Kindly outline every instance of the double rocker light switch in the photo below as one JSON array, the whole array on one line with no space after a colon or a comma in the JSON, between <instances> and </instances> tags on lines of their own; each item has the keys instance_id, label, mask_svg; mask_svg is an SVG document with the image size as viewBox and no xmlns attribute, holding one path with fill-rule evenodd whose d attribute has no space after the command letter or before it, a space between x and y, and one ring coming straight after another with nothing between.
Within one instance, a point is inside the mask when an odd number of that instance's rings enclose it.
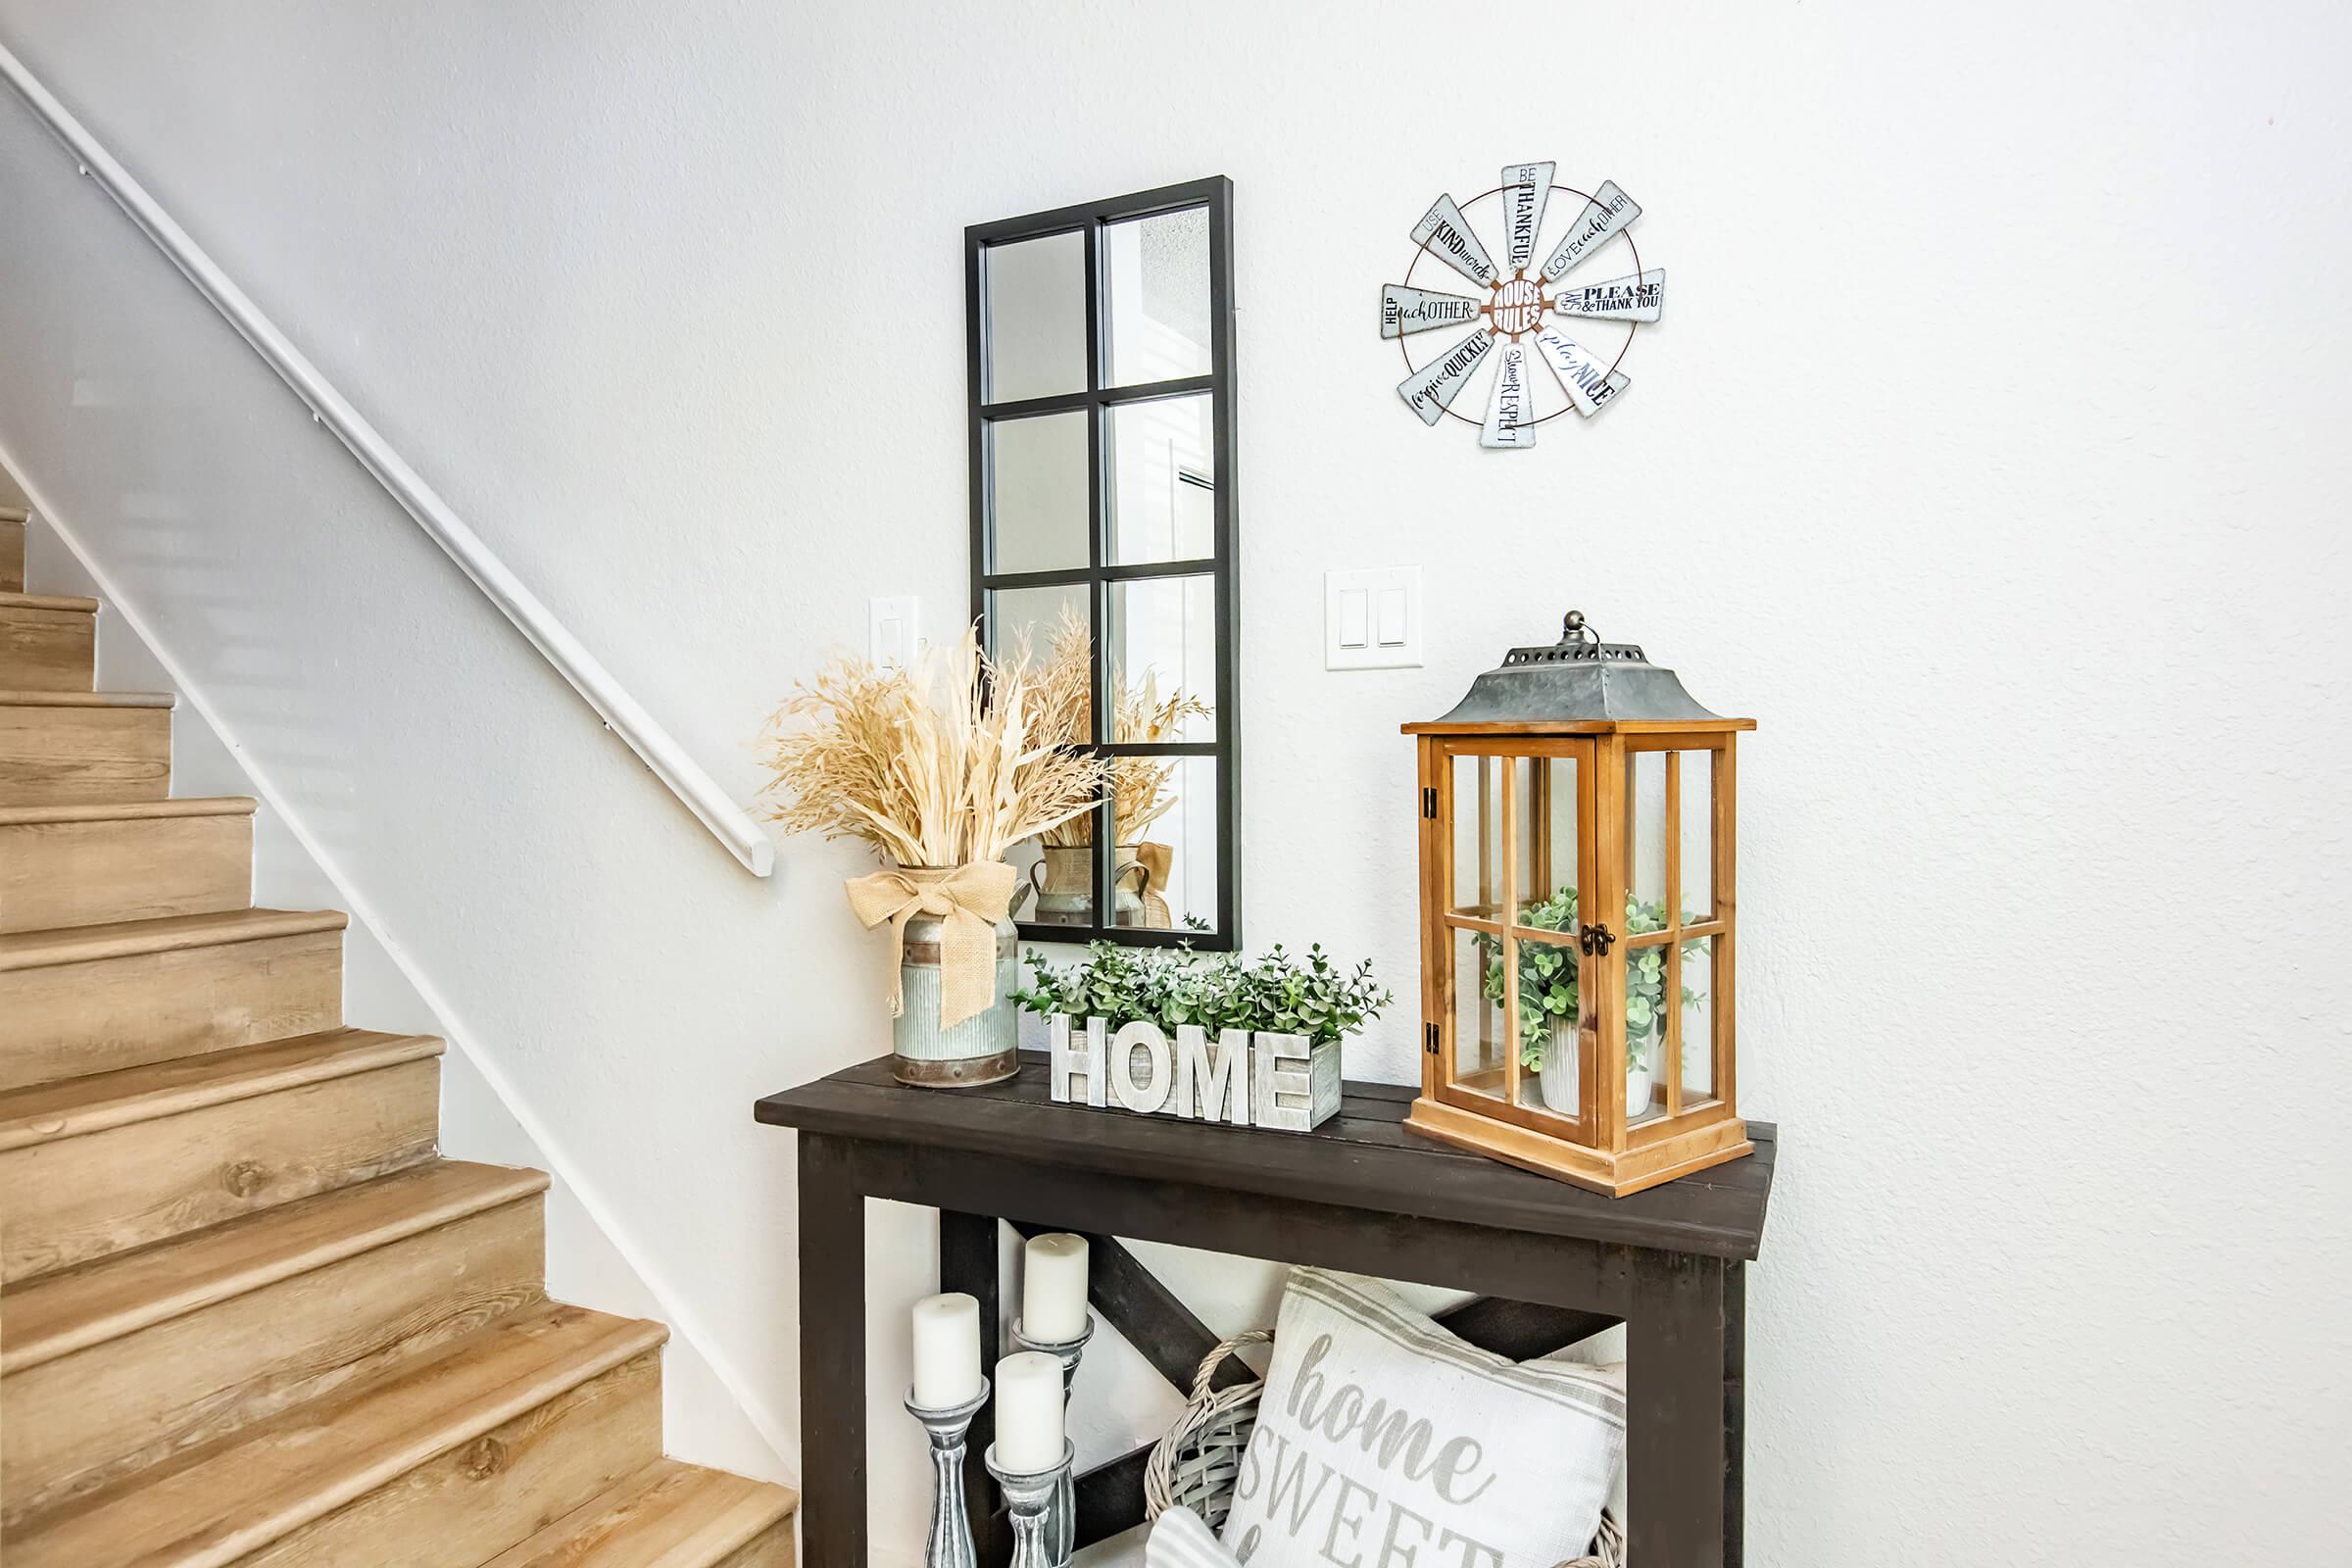
<instances>
[{"instance_id":1,"label":"double rocker light switch","mask_svg":"<svg viewBox=\"0 0 2352 1568\"><path fill-rule=\"evenodd\" d=\"M1421 574L1418 565L1326 572L1326 668L1354 669L1418 666L1423 663Z\"/></svg>"}]
</instances>

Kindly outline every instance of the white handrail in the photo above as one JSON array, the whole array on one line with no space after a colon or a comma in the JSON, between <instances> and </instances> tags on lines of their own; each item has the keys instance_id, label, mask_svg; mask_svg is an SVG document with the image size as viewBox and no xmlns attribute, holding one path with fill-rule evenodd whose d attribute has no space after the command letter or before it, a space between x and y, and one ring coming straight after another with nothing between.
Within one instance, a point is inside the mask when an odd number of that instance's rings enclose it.
<instances>
[{"instance_id":1,"label":"white handrail","mask_svg":"<svg viewBox=\"0 0 2352 1568\"><path fill-rule=\"evenodd\" d=\"M353 407L189 236L4 45L0 45L0 74L97 183L311 409L315 419L334 432L352 454L648 766L752 873L765 878L773 870L773 845L743 808L727 796Z\"/></svg>"}]
</instances>

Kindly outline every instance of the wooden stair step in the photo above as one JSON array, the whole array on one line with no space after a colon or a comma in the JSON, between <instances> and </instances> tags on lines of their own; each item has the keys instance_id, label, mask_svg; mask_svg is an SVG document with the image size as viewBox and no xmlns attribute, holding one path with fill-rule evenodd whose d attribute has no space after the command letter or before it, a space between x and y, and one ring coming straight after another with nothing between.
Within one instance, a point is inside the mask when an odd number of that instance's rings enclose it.
<instances>
[{"instance_id":1,"label":"wooden stair step","mask_svg":"<svg viewBox=\"0 0 2352 1568\"><path fill-rule=\"evenodd\" d=\"M663 1457L488 1562L481 1568L790 1568L792 1553L790 1519L798 1500L791 1489Z\"/></svg>"},{"instance_id":2,"label":"wooden stair step","mask_svg":"<svg viewBox=\"0 0 2352 1568\"><path fill-rule=\"evenodd\" d=\"M171 694L64 692L0 688L0 806L82 802L159 801L169 795Z\"/></svg>"},{"instance_id":3,"label":"wooden stair step","mask_svg":"<svg viewBox=\"0 0 2352 1568\"><path fill-rule=\"evenodd\" d=\"M29 1283L11 1292L0 1362L0 1395L10 1417L0 1428L0 1525L7 1525L473 1331L543 1299L542 1172L438 1162L260 1212Z\"/></svg>"},{"instance_id":4,"label":"wooden stair step","mask_svg":"<svg viewBox=\"0 0 2352 1568\"><path fill-rule=\"evenodd\" d=\"M213 1568L482 1562L659 1457L661 1325L551 1304L513 1315L440 1348L29 1519L10 1536L9 1568Z\"/></svg>"},{"instance_id":5,"label":"wooden stair step","mask_svg":"<svg viewBox=\"0 0 2352 1568\"><path fill-rule=\"evenodd\" d=\"M439 1038L343 1029L0 1092L0 1191L10 1195L7 1224L0 1227L0 1281L9 1284L401 1169L431 1157L437 1138Z\"/></svg>"},{"instance_id":6,"label":"wooden stair step","mask_svg":"<svg viewBox=\"0 0 2352 1568\"><path fill-rule=\"evenodd\" d=\"M22 591L25 584L25 537L26 514L21 509L0 508L0 591Z\"/></svg>"},{"instance_id":7,"label":"wooden stair step","mask_svg":"<svg viewBox=\"0 0 2352 1568\"><path fill-rule=\"evenodd\" d=\"M0 1016L10 1020L9 1036L0 1042L0 1089L94 1073L340 1027L341 1021L341 938L348 918L340 912L249 909L0 935Z\"/></svg>"},{"instance_id":8,"label":"wooden stair step","mask_svg":"<svg viewBox=\"0 0 2352 1568\"><path fill-rule=\"evenodd\" d=\"M98 601L90 598L29 595L22 592L0 591L0 688L89 693L95 685L95 647Z\"/></svg>"},{"instance_id":9,"label":"wooden stair step","mask_svg":"<svg viewBox=\"0 0 2352 1568\"><path fill-rule=\"evenodd\" d=\"M213 797L126 803L0 806L0 934L240 909L251 906L254 800L247 797Z\"/></svg>"}]
</instances>

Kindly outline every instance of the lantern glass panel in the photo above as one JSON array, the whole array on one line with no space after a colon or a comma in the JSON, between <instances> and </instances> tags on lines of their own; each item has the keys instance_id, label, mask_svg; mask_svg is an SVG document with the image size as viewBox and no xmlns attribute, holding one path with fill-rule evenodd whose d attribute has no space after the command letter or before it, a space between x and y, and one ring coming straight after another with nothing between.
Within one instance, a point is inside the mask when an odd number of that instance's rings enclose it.
<instances>
[{"instance_id":1,"label":"lantern glass panel","mask_svg":"<svg viewBox=\"0 0 2352 1568\"><path fill-rule=\"evenodd\" d=\"M1507 1043L1500 1001L1495 999L1501 988L1502 966L1500 939L1457 928L1448 932L1452 943L1453 1044L1448 1076L1456 1089L1499 1100L1504 1094Z\"/></svg>"},{"instance_id":2,"label":"lantern glass panel","mask_svg":"<svg viewBox=\"0 0 2352 1568\"><path fill-rule=\"evenodd\" d=\"M1681 1045L1683 1100L1686 1106L1714 1097L1714 955L1718 938L1706 937L1684 943L1681 960L1681 983L1684 994L1679 1019Z\"/></svg>"},{"instance_id":3,"label":"lantern glass panel","mask_svg":"<svg viewBox=\"0 0 2352 1568\"><path fill-rule=\"evenodd\" d=\"M1576 891L1579 879L1579 768L1575 758L1522 758L1516 764L1525 781L1516 817L1517 906L1513 914L1514 922L1550 930L1573 930L1577 914Z\"/></svg>"},{"instance_id":4,"label":"lantern glass panel","mask_svg":"<svg viewBox=\"0 0 2352 1568\"><path fill-rule=\"evenodd\" d=\"M1688 751L1675 754L1680 775L1679 825L1681 903L1685 923L1699 923L1716 917L1713 888L1713 782L1715 754L1710 751Z\"/></svg>"},{"instance_id":5,"label":"lantern glass panel","mask_svg":"<svg viewBox=\"0 0 2352 1568\"><path fill-rule=\"evenodd\" d=\"M1497 921L1501 918L1503 857L1501 835L1503 760L1492 756L1456 755L1452 758L1453 910L1466 916Z\"/></svg>"},{"instance_id":6,"label":"lantern glass panel","mask_svg":"<svg viewBox=\"0 0 2352 1568\"><path fill-rule=\"evenodd\" d=\"M1627 866L1629 893L1634 906L1648 906L1662 926L1666 901L1667 777L1670 755L1659 751L1638 751L1626 757ZM1633 928L1635 909L1627 910L1629 927Z\"/></svg>"},{"instance_id":7,"label":"lantern glass panel","mask_svg":"<svg viewBox=\"0 0 2352 1568\"><path fill-rule=\"evenodd\" d=\"M1669 943L1655 942L1644 945L1629 945L1625 951L1625 1017L1628 1082L1627 1126L1635 1126L1665 1113L1667 1101L1664 1085L1667 1069L1664 1033L1672 985Z\"/></svg>"},{"instance_id":8,"label":"lantern glass panel","mask_svg":"<svg viewBox=\"0 0 2352 1568\"><path fill-rule=\"evenodd\" d=\"M1518 976L1520 1074L1520 1105L1550 1111L1574 1121L1580 1110L1580 1060L1583 1037L1583 998L1579 982L1580 954L1564 934L1531 932L1514 938Z\"/></svg>"}]
</instances>

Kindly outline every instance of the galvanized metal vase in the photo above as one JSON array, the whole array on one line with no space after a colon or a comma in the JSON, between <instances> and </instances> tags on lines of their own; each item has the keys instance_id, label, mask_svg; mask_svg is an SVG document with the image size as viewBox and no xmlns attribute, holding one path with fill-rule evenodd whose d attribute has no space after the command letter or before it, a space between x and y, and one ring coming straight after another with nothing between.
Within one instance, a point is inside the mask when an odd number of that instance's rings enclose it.
<instances>
[{"instance_id":1,"label":"galvanized metal vase","mask_svg":"<svg viewBox=\"0 0 2352 1568\"><path fill-rule=\"evenodd\" d=\"M994 1002L988 1008L948 1029L941 1028L943 918L917 913L905 925L902 969L903 1012L894 1022L894 1074L901 1083L931 1088L970 1087L1002 1081L1017 1073L1018 1011L1008 996L1018 985L1017 930L1009 916L996 923Z\"/></svg>"}]
</instances>

